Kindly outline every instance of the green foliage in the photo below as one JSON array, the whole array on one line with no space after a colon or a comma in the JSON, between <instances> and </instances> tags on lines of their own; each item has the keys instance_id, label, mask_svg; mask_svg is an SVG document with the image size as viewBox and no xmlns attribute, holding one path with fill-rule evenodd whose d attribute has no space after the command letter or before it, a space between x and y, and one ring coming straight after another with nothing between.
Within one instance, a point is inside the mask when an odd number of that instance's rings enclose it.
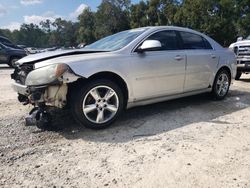
<instances>
[{"instance_id":1,"label":"green foliage","mask_svg":"<svg viewBox=\"0 0 250 188\"><path fill-rule=\"evenodd\" d=\"M209 35L220 43L225 46L229 45L231 42L235 41L235 36L237 35L235 23L238 17L234 8L235 4L235 0L186 0L181 6L179 10L176 14L174 20L177 25L183 26L198 30L205 33Z\"/></svg>"},{"instance_id":2,"label":"green foliage","mask_svg":"<svg viewBox=\"0 0 250 188\"><path fill-rule=\"evenodd\" d=\"M95 35L93 31L95 30L95 16L93 12L88 8L89 9L85 9L81 15L80 15L78 19L79 19L79 29L77 35L77 41L80 43L84 43L88 44L96 40Z\"/></svg>"},{"instance_id":3,"label":"green foliage","mask_svg":"<svg viewBox=\"0 0 250 188\"><path fill-rule=\"evenodd\" d=\"M114 33L124 30L129 29L129 19L127 9L126 9L129 5L129 1L125 0L103 0L96 13L95 14L95 34L96 38L101 38Z\"/></svg>"},{"instance_id":4,"label":"green foliage","mask_svg":"<svg viewBox=\"0 0 250 188\"><path fill-rule=\"evenodd\" d=\"M130 24L132 28L135 28L148 26L148 16L146 14L148 7L148 6L144 1L140 1L139 4L132 5L130 9L131 10L130 15Z\"/></svg>"},{"instance_id":5,"label":"green foliage","mask_svg":"<svg viewBox=\"0 0 250 188\"><path fill-rule=\"evenodd\" d=\"M12 31L4 29L0 29L0 35L4 35L16 43L34 47L75 46L80 43L84 43L88 44L93 42L98 39L117 32L128 29L147 26L168 25L174 25L191 28L207 34L223 45L226 46L235 41L238 36L248 36L250 31L250 0L162 0L142 0L137 4L131 4L131 0L102 0L102 2L98 7L96 12L91 11L89 8L84 10L78 18L78 22L67 21L59 18L52 22L48 20L42 22L38 25L30 24L23 24L19 30Z\"/></svg>"},{"instance_id":6,"label":"green foliage","mask_svg":"<svg viewBox=\"0 0 250 188\"><path fill-rule=\"evenodd\" d=\"M250 0L235 0L236 2L236 10L238 17L237 21L236 19L236 24L238 36L242 36L247 37L249 34L250 36Z\"/></svg>"}]
</instances>

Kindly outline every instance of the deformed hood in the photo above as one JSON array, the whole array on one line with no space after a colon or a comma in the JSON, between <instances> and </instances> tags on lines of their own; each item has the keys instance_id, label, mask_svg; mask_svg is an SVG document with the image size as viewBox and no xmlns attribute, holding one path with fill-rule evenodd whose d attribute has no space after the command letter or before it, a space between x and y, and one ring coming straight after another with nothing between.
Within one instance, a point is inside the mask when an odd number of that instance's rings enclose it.
<instances>
[{"instance_id":1,"label":"deformed hood","mask_svg":"<svg viewBox=\"0 0 250 188\"><path fill-rule=\"evenodd\" d=\"M73 50L59 50L50 52L46 52L30 55L27 56L21 59L16 62L17 65L28 64L33 64L38 62L47 60L59 57L66 56L70 56L84 54L94 53L107 52L107 51L98 50L88 49L77 49Z\"/></svg>"}]
</instances>

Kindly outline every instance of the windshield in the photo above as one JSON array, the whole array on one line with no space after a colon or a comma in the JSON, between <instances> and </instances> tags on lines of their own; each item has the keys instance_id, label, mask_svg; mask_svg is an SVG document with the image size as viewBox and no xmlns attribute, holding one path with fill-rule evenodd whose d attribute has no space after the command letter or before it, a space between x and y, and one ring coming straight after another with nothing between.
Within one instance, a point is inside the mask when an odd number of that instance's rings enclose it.
<instances>
[{"instance_id":1,"label":"windshield","mask_svg":"<svg viewBox=\"0 0 250 188\"><path fill-rule=\"evenodd\" d=\"M246 39L246 40L250 40L250 34Z\"/></svg>"},{"instance_id":2,"label":"windshield","mask_svg":"<svg viewBox=\"0 0 250 188\"><path fill-rule=\"evenodd\" d=\"M106 37L95 42L85 47L85 49L98 49L108 51L113 51L118 50L126 46L127 45L144 32L146 31L146 27L145 29L136 29L120 32L116 34Z\"/></svg>"}]
</instances>

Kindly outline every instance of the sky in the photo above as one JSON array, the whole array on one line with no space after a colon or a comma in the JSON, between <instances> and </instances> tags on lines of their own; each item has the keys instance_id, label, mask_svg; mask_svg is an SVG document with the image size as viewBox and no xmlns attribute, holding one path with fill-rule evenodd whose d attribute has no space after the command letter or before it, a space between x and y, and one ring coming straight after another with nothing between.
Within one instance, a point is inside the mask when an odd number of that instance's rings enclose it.
<instances>
[{"instance_id":1,"label":"sky","mask_svg":"<svg viewBox=\"0 0 250 188\"><path fill-rule=\"evenodd\" d=\"M0 28L6 28L12 30L19 29L21 24L24 23L30 24L31 23L38 24L42 21L48 19L52 21L61 16L63 19L75 21L77 20L77 16L81 13L84 8L90 7L94 12L100 4L102 0L0 0ZM131 0L132 3L137 3L141 0Z\"/></svg>"}]
</instances>

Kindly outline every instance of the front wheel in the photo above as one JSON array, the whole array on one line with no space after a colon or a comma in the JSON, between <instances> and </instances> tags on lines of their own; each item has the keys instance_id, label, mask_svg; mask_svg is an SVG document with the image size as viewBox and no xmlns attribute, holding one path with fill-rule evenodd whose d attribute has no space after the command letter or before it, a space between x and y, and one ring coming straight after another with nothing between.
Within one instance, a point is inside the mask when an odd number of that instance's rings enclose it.
<instances>
[{"instance_id":1,"label":"front wheel","mask_svg":"<svg viewBox=\"0 0 250 188\"><path fill-rule=\"evenodd\" d=\"M120 88L113 82L109 80L95 80L91 81L83 86L78 91L75 87L75 91L73 92L72 101L71 107L73 116L75 117L76 121L88 128L95 129L100 129L105 128L115 121L122 111L123 110L124 102L123 94Z\"/></svg>"},{"instance_id":2,"label":"front wheel","mask_svg":"<svg viewBox=\"0 0 250 188\"><path fill-rule=\"evenodd\" d=\"M216 100L221 100L225 98L229 90L230 85L231 81L230 78L230 74L229 72L225 70L220 70L222 71L218 72L215 78L213 86L212 94Z\"/></svg>"}]
</instances>

